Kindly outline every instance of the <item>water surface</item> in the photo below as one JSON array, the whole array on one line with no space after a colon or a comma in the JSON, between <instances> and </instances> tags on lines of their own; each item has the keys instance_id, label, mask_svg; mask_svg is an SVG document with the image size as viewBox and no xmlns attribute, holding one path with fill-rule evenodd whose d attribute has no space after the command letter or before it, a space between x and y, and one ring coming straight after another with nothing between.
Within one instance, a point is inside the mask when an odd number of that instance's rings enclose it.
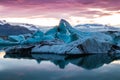
<instances>
[{"instance_id":1,"label":"water surface","mask_svg":"<svg viewBox=\"0 0 120 80\"><path fill-rule=\"evenodd\" d=\"M120 78L120 64L119 55L112 55L106 54L98 55L78 56L80 55L74 56L63 55L41 54L33 54L29 55L19 54L7 54L4 52L0 52L0 80L119 80Z\"/></svg>"}]
</instances>

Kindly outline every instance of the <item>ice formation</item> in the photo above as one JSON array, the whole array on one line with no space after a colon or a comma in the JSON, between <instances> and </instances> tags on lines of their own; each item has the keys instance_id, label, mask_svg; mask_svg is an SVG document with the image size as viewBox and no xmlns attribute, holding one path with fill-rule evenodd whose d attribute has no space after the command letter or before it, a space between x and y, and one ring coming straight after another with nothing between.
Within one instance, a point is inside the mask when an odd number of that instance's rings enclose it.
<instances>
[{"instance_id":1,"label":"ice formation","mask_svg":"<svg viewBox=\"0 0 120 80\"><path fill-rule=\"evenodd\" d=\"M32 47L31 52L34 53L46 53L63 54L88 54L105 53L118 53L120 49L120 35L119 31L109 31L95 32L91 32L79 30L74 28L65 20L61 19L61 20L58 26L52 28L45 32L45 33L39 30L37 31L29 37L24 37L24 35L13 36L9 36L7 44L8 43L14 43L20 45L31 45L31 44L35 46L36 47ZM2 39L0 39L0 44L2 44L7 42ZM12 47L14 48L10 48L10 50L13 49L15 50L19 48L15 47ZM24 48L23 46L22 48Z\"/></svg>"}]
</instances>

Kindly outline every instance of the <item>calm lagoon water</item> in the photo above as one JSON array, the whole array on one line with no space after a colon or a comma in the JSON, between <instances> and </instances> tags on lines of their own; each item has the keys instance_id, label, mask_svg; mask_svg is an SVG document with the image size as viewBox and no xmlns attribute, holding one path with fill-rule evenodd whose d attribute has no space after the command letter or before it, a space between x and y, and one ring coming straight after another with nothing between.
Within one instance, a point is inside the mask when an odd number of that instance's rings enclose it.
<instances>
[{"instance_id":1,"label":"calm lagoon water","mask_svg":"<svg viewBox=\"0 0 120 80\"><path fill-rule=\"evenodd\" d=\"M73 56L63 55L39 54L33 54L29 55L17 54L7 54L4 52L0 52L0 80L120 80L120 57L113 55L106 54L98 55L78 56L80 55Z\"/></svg>"}]
</instances>

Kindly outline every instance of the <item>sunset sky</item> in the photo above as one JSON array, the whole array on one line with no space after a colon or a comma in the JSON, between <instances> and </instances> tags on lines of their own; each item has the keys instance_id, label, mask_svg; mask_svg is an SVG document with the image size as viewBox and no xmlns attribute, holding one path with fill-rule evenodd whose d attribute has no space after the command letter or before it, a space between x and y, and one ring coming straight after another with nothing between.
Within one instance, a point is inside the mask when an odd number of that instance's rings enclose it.
<instances>
[{"instance_id":1,"label":"sunset sky","mask_svg":"<svg viewBox=\"0 0 120 80\"><path fill-rule=\"evenodd\" d=\"M40 25L46 26L50 26L57 25L60 19L62 18L68 20L72 25L76 25L82 23L95 23L111 25L120 26L120 0L0 0L0 20L5 20L9 22L17 22L28 23Z\"/></svg>"}]
</instances>

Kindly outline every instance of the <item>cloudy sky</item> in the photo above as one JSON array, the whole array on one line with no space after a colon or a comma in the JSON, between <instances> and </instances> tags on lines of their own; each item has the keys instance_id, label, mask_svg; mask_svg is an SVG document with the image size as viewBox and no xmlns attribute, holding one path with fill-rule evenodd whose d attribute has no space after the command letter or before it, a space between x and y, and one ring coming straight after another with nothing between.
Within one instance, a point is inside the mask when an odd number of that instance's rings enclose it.
<instances>
[{"instance_id":1,"label":"cloudy sky","mask_svg":"<svg viewBox=\"0 0 120 80\"><path fill-rule=\"evenodd\" d=\"M5 20L11 22L17 22L30 23L40 25L48 26L57 25L60 19L62 18L67 20L73 25L79 24L82 23L96 23L112 25L120 26L120 0L0 0L0 18L1 20Z\"/></svg>"}]
</instances>

